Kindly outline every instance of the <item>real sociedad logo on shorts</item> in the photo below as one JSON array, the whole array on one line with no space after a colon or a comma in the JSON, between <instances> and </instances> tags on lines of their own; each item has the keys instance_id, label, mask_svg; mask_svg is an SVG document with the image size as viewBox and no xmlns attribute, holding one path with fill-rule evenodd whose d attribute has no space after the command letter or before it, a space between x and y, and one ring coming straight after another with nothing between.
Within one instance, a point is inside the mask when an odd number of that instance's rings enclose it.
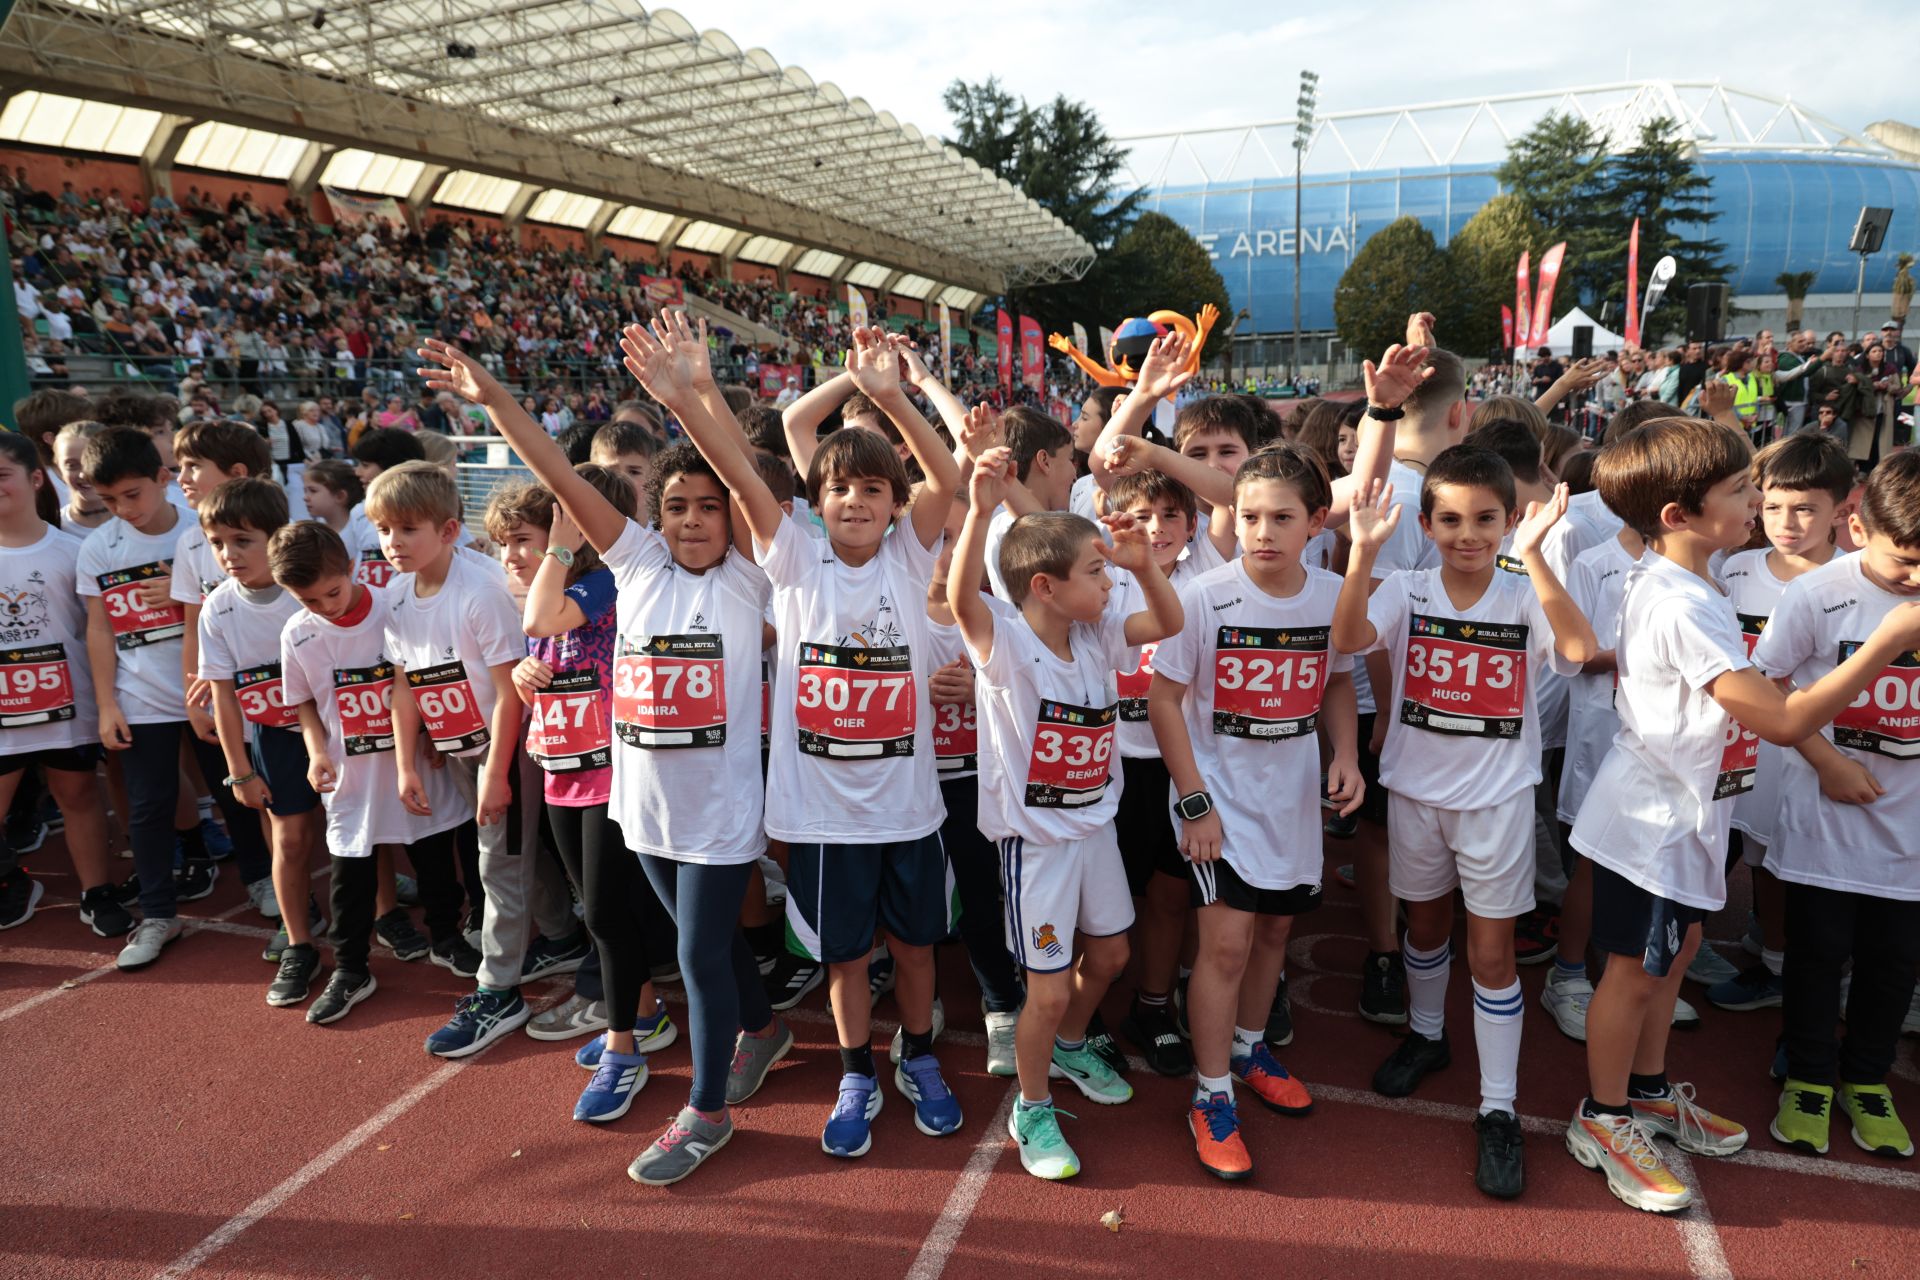
<instances>
[{"instance_id":1,"label":"real sociedad logo on shorts","mask_svg":"<svg viewBox=\"0 0 1920 1280\"><path fill-rule=\"evenodd\" d=\"M1032 945L1034 950L1052 959L1059 959L1064 953L1064 949L1057 938L1055 928L1051 923L1045 923L1030 930Z\"/></svg>"}]
</instances>

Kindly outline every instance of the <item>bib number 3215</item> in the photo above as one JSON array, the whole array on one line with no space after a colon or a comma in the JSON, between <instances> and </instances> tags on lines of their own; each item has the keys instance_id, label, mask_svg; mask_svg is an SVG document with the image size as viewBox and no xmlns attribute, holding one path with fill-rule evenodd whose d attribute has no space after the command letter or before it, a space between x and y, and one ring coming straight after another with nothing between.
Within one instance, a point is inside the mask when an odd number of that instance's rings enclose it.
<instances>
[{"instance_id":1,"label":"bib number 3215","mask_svg":"<svg viewBox=\"0 0 1920 1280\"><path fill-rule=\"evenodd\" d=\"M1281 629L1221 626L1216 633L1213 727L1215 734L1272 741L1313 734L1321 708L1328 668L1329 627Z\"/></svg>"}]
</instances>

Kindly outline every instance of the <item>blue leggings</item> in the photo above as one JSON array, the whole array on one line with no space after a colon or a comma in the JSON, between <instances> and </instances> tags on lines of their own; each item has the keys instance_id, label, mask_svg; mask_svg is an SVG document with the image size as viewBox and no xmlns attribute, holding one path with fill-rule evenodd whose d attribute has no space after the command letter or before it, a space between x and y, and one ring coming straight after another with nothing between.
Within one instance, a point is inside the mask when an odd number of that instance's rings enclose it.
<instances>
[{"instance_id":1,"label":"blue leggings","mask_svg":"<svg viewBox=\"0 0 1920 1280\"><path fill-rule=\"evenodd\" d=\"M650 883L678 926L678 960L688 1001L688 1025L693 1073L689 1106L706 1113L722 1110L738 1030L756 1033L768 1027L773 1017L755 957L737 922L754 864L714 865L685 863L642 853L639 857Z\"/></svg>"}]
</instances>

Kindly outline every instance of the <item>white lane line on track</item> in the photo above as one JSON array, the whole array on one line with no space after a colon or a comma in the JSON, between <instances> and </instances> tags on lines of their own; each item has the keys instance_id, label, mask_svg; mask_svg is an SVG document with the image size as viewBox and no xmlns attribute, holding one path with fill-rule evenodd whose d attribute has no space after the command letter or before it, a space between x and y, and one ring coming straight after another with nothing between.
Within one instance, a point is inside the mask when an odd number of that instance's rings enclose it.
<instances>
[{"instance_id":1,"label":"white lane line on track","mask_svg":"<svg viewBox=\"0 0 1920 1280\"><path fill-rule=\"evenodd\" d=\"M1019 1088L1016 1081L1007 1090L994 1114L979 1137L940 1214L931 1228L907 1275L907 1280L938 1280L958 1243L1008 1143L1006 1128Z\"/></svg>"},{"instance_id":2,"label":"white lane line on track","mask_svg":"<svg viewBox=\"0 0 1920 1280\"><path fill-rule=\"evenodd\" d=\"M1705 1192L1694 1171L1690 1155L1676 1147L1669 1147L1665 1153L1666 1163L1677 1178L1693 1190L1693 1200L1690 1210L1669 1217L1678 1233L1691 1271L1696 1280L1733 1280L1733 1273L1710 1209Z\"/></svg>"}]
</instances>

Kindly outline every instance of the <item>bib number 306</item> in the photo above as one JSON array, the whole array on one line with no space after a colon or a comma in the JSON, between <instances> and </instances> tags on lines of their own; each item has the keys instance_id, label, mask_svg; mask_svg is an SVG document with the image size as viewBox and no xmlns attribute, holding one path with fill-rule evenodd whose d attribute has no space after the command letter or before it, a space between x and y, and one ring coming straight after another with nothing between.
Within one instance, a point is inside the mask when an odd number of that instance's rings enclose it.
<instances>
[{"instance_id":1,"label":"bib number 306","mask_svg":"<svg viewBox=\"0 0 1920 1280\"><path fill-rule=\"evenodd\" d=\"M334 697L341 724L345 753L349 757L393 751L395 744L391 710L394 670L393 665L383 663L367 668L334 670Z\"/></svg>"},{"instance_id":2,"label":"bib number 306","mask_svg":"<svg viewBox=\"0 0 1920 1280\"><path fill-rule=\"evenodd\" d=\"M286 705L280 663L269 663L253 669L235 672L234 681L236 697L245 720L264 727L283 728L297 727L299 723L298 710Z\"/></svg>"},{"instance_id":3,"label":"bib number 306","mask_svg":"<svg viewBox=\"0 0 1920 1280\"><path fill-rule=\"evenodd\" d=\"M1101 800L1110 779L1117 704L1096 709L1043 699L1039 706L1025 792L1026 806L1080 808Z\"/></svg>"},{"instance_id":4,"label":"bib number 306","mask_svg":"<svg viewBox=\"0 0 1920 1280\"><path fill-rule=\"evenodd\" d=\"M1905 760L1920 756L1920 659L1909 651L1883 669L1833 722L1833 738L1837 745ZM1839 658L1842 663L1859 648L1858 642L1846 642L1841 647Z\"/></svg>"}]
</instances>

